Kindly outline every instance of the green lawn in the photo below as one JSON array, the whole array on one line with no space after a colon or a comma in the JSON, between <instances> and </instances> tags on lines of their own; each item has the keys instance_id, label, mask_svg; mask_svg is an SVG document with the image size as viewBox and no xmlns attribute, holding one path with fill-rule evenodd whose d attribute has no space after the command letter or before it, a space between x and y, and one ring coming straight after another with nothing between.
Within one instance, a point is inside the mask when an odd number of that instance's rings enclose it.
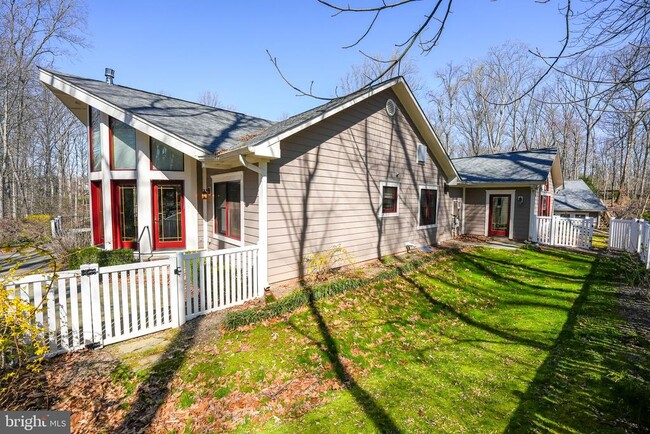
<instances>
[{"instance_id":1,"label":"green lawn","mask_svg":"<svg viewBox=\"0 0 650 434\"><path fill-rule=\"evenodd\" d=\"M152 371L135 377L121 372L114 380L126 383L140 402L158 406L155 398L142 398L163 381L166 394L152 427L161 430L263 432L613 432L640 431L650 425L649 343L624 327L618 312L616 293L619 269L615 260L551 249L537 250L529 249L509 250L477 249L466 252L449 251L433 256L430 262L418 271L314 303L280 319L226 333L223 337L197 345L188 353L170 352ZM148 387L132 388L144 380ZM129 410L137 414L138 403Z\"/></svg>"}]
</instances>

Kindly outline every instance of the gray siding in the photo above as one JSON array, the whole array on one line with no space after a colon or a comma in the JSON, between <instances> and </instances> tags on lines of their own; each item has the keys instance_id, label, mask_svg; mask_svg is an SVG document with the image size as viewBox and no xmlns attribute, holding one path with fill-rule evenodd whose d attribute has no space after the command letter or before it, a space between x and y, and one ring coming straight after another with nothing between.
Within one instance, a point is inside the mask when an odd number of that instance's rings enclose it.
<instances>
[{"instance_id":1,"label":"gray siding","mask_svg":"<svg viewBox=\"0 0 650 434\"><path fill-rule=\"evenodd\" d=\"M311 252L324 251L338 244L347 249L358 262L404 251L407 241L420 245L429 245L451 237L450 219L451 198L444 193L444 176L429 152L425 165L416 162L417 143L423 143L401 108L395 117L389 117L384 110L387 97L397 100L391 91L384 91L281 142L282 159L269 162L269 281L273 282L298 277L304 257ZM438 186L438 225L434 228L421 230L417 228L418 210L418 186L427 184ZM378 217L381 201L381 181L399 181L399 217Z\"/></svg>"},{"instance_id":2,"label":"gray siding","mask_svg":"<svg viewBox=\"0 0 650 434\"><path fill-rule=\"evenodd\" d=\"M475 235L485 235L486 191L485 189L471 188L467 188L465 195L465 233Z\"/></svg>"},{"instance_id":3,"label":"gray siding","mask_svg":"<svg viewBox=\"0 0 650 434\"><path fill-rule=\"evenodd\" d=\"M512 238L516 240L521 240L521 241L529 239L530 213L531 189L527 187L515 189L515 206L514 210L513 233ZM523 203L521 204L516 201L519 196L523 196Z\"/></svg>"}]
</instances>

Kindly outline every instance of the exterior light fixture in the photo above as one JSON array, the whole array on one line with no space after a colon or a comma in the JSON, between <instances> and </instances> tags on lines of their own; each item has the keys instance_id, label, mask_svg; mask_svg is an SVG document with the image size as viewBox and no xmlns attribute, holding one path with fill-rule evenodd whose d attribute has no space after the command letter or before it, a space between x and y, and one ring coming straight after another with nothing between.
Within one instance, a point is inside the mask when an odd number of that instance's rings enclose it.
<instances>
[{"instance_id":1,"label":"exterior light fixture","mask_svg":"<svg viewBox=\"0 0 650 434\"><path fill-rule=\"evenodd\" d=\"M207 189L203 189L201 193L201 197L204 201L205 200L209 199L210 195L210 188L205 188Z\"/></svg>"}]
</instances>

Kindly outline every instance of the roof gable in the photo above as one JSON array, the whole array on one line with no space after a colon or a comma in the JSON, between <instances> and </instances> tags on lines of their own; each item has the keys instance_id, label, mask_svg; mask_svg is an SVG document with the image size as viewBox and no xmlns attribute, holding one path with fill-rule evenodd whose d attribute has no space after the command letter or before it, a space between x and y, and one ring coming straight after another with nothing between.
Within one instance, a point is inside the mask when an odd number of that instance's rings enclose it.
<instances>
[{"instance_id":1,"label":"roof gable","mask_svg":"<svg viewBox=\"0 0 650 434\"><path fill-rule=\"evenodd\" d=\"M442 146L429 122L403 77L397 77L343 97L335 99L324 104L291 117L275 124L259 135L252 138L242 145L250 149L271 146L282 140L369 98L374 95L391 88L426 144L432 152L443 171L450 180L459 177L449 156Z\"/></svg>"},{"instance_id":2,"label":"roof gable","mask_svg":"<svg viewBox=\"0 0 650 434\"><path fill-rule=\"evenodd\" d=\"M484 155L471 157L453 159L452 161L458 172L462 183L467 185L478 184L543 184L546 180L555 165L559 165L557 150L552 148ZM554 179L554 185L562 184L561 180ZM557 174L553 173L555 179Z\"/></svg>"}]
</instances>

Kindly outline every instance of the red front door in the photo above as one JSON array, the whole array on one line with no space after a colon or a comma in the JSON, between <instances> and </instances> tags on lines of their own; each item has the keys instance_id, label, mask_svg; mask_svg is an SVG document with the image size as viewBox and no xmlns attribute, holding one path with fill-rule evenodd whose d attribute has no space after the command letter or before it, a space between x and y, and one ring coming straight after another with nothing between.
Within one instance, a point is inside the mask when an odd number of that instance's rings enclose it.
<instances>
[{"instance_id":1,"label":"red front door","mask_svg":"<svg viewBox=\"0 0 650 434\"><path fill-rule=\"evenodd\" d=\"M510 217L510 195L497 195L489 195L489 207L488 230L488 236L497 236L508 237L509 235Z\"/></svg>"},{"instance_id":2,"label":"red front door","mask_svg":"<svg viewBox=\"0 0 650 434\"><path fill-rule=\"evenodd\" d=\"M136 184L134 180L127 180L123 181L112 181L112 211L113 223L112 221L114 248L135 248L137 240L137 201Z\"/></svg>"},{"instance_id":3,"label":"red front door","mask_svg":"<svg viewBox=\"0 0 650 434\"><path fill-rule=\"evenodd\" d=\"M167 248L185 248L184 198L182 181L157 181L152 183L153 217L153 246L155 250Z\"/></svg>"}]
</instances>

